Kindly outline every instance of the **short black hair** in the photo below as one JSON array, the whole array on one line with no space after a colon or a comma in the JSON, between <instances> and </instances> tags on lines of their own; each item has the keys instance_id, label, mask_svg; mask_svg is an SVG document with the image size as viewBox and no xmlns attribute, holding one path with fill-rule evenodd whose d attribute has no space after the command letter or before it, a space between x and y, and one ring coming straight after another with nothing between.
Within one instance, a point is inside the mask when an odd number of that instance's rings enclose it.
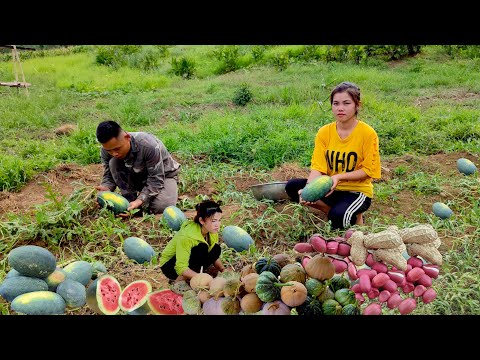
<instances>
[{"instance_id":1,"label":"short black hair","mask_svg":"<svg viewBox=\"0 0 480 360\"><path fill-rule=\"evenodd\" d=\"M205 200L200 203L196 204L195 208L197 211L197 213L194 219L195 222L200 224L199 218L200 219L201 218L205 219L213 215L218 212L222 213L222 211L220 207L221 204L210 200Z\"/></svg>"},{"instance_id":2,"label":"short black hair","mask_svg":"<svg viewBox=\"0 0 480 360\"><path fill-rule=\"evenodd\" d=\"M104 121L100 123L97 127L96 134L97 140L101 143L105 143L112 139L113 138L117 138L122 130L122 129L119 124L114 121L110 120L106 121Z\"/></svg>"}]
</instances>

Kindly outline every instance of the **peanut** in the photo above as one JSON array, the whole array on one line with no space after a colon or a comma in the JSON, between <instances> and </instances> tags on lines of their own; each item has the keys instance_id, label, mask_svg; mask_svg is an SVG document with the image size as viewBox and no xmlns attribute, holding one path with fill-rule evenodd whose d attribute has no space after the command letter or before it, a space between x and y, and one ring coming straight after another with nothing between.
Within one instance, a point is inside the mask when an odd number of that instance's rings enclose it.
<instances>
[{"instance_id":1,"label":"peanut","mask_svg":"<svg viewBox=\"0 0 480 360\"><path fill-rule=\"evenodd\" d=\"M420 256L428 262L438 265L442 265L442 256L438 250L433 243L419 244L414 243L407 245L407 253L411 256Z\"/></svg>"}]
</instances>

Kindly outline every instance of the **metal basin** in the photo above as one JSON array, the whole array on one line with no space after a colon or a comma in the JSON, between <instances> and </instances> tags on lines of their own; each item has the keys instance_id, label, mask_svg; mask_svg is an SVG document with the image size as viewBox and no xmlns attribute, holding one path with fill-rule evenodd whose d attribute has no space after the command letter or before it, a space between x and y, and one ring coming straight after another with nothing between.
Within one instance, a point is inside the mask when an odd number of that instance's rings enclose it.
<instances>
[{"instance_id":1,"label":"metal basin","mask_svg":"<svg viewBox=\"0 0 480 360\"><path fill-rule=\"evenodd\" d=\"M288 181L277 181L268 183L252 185L251 189L256 200L261 200L266 199L276 201L287 199L289 198L285 190L285 186Z\"/></svg>"}]
</instances>

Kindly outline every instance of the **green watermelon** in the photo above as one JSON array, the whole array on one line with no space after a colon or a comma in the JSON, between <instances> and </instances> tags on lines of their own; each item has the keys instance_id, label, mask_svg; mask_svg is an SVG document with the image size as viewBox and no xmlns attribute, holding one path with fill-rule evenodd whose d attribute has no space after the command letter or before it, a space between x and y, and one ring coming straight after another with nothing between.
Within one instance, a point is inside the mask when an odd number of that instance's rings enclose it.
<instances>
[{"instance_id":1,"label":"green watermelon","mask_svg":"<svg viewBox=\"0 0 480 360\"><path fill-rule=\"evenodd\" d=\"M102 315L103 313L98 306L98 304L96 295L98 279L97 277L86 289L86 302L89 308L95 312L96 313Z\"/></svg>"},{"instance_id":2,"label":"green watermelon","mask_svg":"<svg viewBox=\"0 0 480 360\"><path fill-rule=\"evenodd\" d=\"M90 281L92 276L93 270L92 266L89 262L85 261L74 261L63 268L67 275L67 278L76 281L80 282L82 285L86 286Z\"/></svg>"},{"instance_id":3,"label":"green watermelon","mask_svg":"<svg viewBox=\"0 0 480 360\"><path fill-rule=\"evenodd\" d=\"M119 303L119 299L122 291L121 287L119 283L112 275L104 274L99 278L94 281L97 281L96 288L96 297L98 309L105 315L113 315L117 314L120 309Z\"/></svg>"},{"instance_id":4,"label":"green watermelon","mask_svg":"<svg viewBox=\"0 0 480 360\"><path fill-rule=\"evenodd\" d=\"M465 158L461 158L457 160L457 167L458 171L466 175L470 175L476 173L477 169L476 165L470 160Z\"/></svg>"},{"instance_id":5,"label":"green watermelon","mask_svg":"<svg viewBox=\"0 0 480 360\"><path fill-rule=\"evenodd\" d=\"M453 215L453 211L445 204L441 202L435 202L432 206L433 213L438 217L442 219L446 219L452 216Z\"/></svg>"},{"instance_id":6,"label":"green watermelon","mask_svg":"<svg viewBox=\"0 0 480 360\"><path fill-rule=\"evenodd\" d=\"M48 285L44 280L37 278L22 276L15 276L4 280L0 287L0 295L6 300L10 302L20 295L26 293L36 291L48 291Z\"/></svg>"},{"instance_id":7,"label":"green watermelon","mask_svg":"<svg viewBox=\"0 0 480 360\"><path fill-rule=\"evenodd\" d=\"M301 198L306 201L310 202L314 202L324 197L330 190L333 185L333 182L330 176L326 175L320 175L308 183L303 189L301 193Z\"/></svg>"},{"instance_id":8,"label":"green watermelon","mask_svg":"<svg viewBox=\"0 0 480 360\"><path fill-rule=\"evenodd\" d=\"M233 249L239 252L249 249L250 245L254 245L254 242L251 236L243 229L237 226L233 225L229 225L224 228L222 232L222 237L224 242L228 247Z\"/></svg>"},{"instance_id":9,"label":"green watermelon","mask_svg":"<svg viewBox=\"0 0 480 360\"><path fill-rule=\"evenodd\" d=\"M183 222L187 220L187 219L184 213L177 207L172 205L164 209L163 214L162 216L165 220L169 228L175 231L179 230Z\"/></svg>"},{"instance_id":10,"label":"green watermelon","mask_svg":"<svg viewBox=\"0 0 480 360\"><path fill-rule=\"evenodd\" d=\"M97 194L97 200L101 207L105 207L110 210L116 215L127 211L127 209L129 206L129 201L124 197L120 194L114 192L108 191L104 191Z\"/></svg>"},{"instance_id":11,"label":"green watermelon","mask_svg":"<svg viewBox=\"0 0 480 360\"><path fill-rule=\"evenodd\" d=\"M142 306L134 310L128 312L127 314L130 315L148 315L151 311L151 309L147 301Z\"/></svg>"},{"instance_id":12,"label":"green watermelon","mask_svg":"<svg viewBox=\"0 0 480 360\"><path fill-rule=\"evenodd\" d=\"M124 242L124 251L127 257L135 261L140 264L142 264L145 262L150 262L153 257L155 256L155 252L151 245L144 240L137 237L128 237Z\"/></svg>"},{"instance_id":13,"label":"green watermelon","mask_svg":"<svg viewBox=\"0 0 480 360\"><path fill-rule=\"evenodd\" d=\"M64 299L59 294L49 291L34 291L17 296L11 303L11 308L18 313L29 315L61 315L65 313L66 305Z\"/></svg>"},{"instance_id":14,"label":"green watermelon","mask_svg":"<svg viewBox=\"0 0 480 360\"><path fill-rule=\"evenodd\" d=\"M21 276L22 274L17 271L16 270L12 268L6 275L5 279L17 276Z\"/></svg>"},{"instance_id":15,"label":"green watermelon","mask_svg":"<svg viewBox=\"0 0 480 360\"><path fill-rule=\"evenodd\" d=\"M147 301L149 292L152 292L152 287L151 283L146 280L138 280L131 283L125 287L120 295L119 302L120 309L124 311L129 312L133 311L143 306Z\"/></svg>"},{"instance_id":16,"label":"green watermelon","mask_svg":"<svg viewBox=\"0 0 480 360\"><path fill-rule=\"evenodd\" d=\"M48 286L48 290L51 291L55 292L58 285L62 282L67 278L67 273L61 268L57 267L54 272L53 272L47 277L43 279L47 284Z\"/></svg>"},{"instance_id":17,"label":"green watermelon","mask_svg":"<svg viewBox=\"0 0 480 360\"><path fill-rule=\"evenodd\" d=\"M163 289L150 293L148 297L148 302L149 306L154 314L161 315L183 315L184 311L182 305L183 297L169 289Z\"/></svg>"},{"instance_id":18,"label":"green watermelon","mask_svg":"<svg viewBox=\"0 0 480 360\"><path fill-rule=\"evenodd\" d=\"M92 263L92 275L91 279L94 280L97 278L99 273L107 273L107 270L104 264L100 261L94 261L96 262Z\"/></svg>"},{"instance_id":19,"label":"green watermelon","mask_svg":"<svg viewBox=\"0 0 480 360\"><path fill-rule=\"evenodd\" d=\"M51 274L56 268L56 258L52 253L45 248L33 245L26 245L12 249L8 255L8 261L9 265L23 275L38 278L44 278Z\"/></svg>"},{"instance_id":20,"label":"green watermelon","mask_svg":"<svg viewBox=\"0 0 480 360\"><path fill-rule=\"evenodd\" d=\"M84 285L77 281L67 279L62 282L57 286L56 293L60 295L65 301L66 307L71 308L78 308L83 306L86 302L86 289Z\"/></svg>"}]
</instances>

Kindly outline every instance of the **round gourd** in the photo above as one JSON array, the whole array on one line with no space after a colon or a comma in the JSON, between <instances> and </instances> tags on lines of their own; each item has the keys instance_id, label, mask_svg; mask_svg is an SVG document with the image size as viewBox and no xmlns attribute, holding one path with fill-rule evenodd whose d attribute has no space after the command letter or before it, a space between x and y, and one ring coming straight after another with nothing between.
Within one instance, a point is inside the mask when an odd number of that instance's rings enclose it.
<instances>
[{"instance_id":1,"label":"round gourd","mask_svg":"<svg viewBox=\"0 0 480 360\"><path fill-rule=\"evenodd\" d=\"M60 295L65 301L66 307L71 308L78 308L86 304L86 289L84 285L77 281L66 279L57 286L56 293Z\"/></svg>"},{"instance_id":2,"label":"round gourd","mask_svg":"<svg viewBox=\"0 0 480 360\"><path fill-rule=\"evenodd\" d=\"M268 271L263 271L259 276L256 283L255 292L258 296L263 302L271 302L280 298L280 288L283 286L288 286L288 284L282 284L278 279L272 272Z\"/></svg>"},{"instance_id":3,"label":"round gourd","mask_svg":"<svg viewBox=\"0 0 480 360\"><path fill-rule=\"evenodd\" d=\"M351 283L346 277L336 275L330 279L328 283L333 292L335 292L340 289L347 288L347 289L351 287Z\"/></svg>"},{"instance_id":4,"label":"round gourd","mask_svg":"<svg viewBox=\"0 0 480 360\"><path fill-rule=\"evenodd\" d=\"M182 307L185 313L189 315L197 315L201 313L202 309L202 304L200 300L197 295L196 291L192 290L187 290L182 296Z\"/></svg>"},{"instance_id":5,"label":"round gourd","mask_svg":"<svg viewBox=\"0 0 480 360\"><path fill-rule=\"evenodd\" d=\"M0 295L6 300L10 302L14 300L18 296L25 293L36 291L48 291L48 285L44 280L36 278L24 276L15 276L4 280L0 287Z\"/></svg>"},{"instance_id":6,"label":"round gourd","mask_svg":"<svg viewBox=\"0 0 480 360\"><path fill-rule=\"evenodd\" d=\"M262 307L264 303L263 303L255 293L248 293L242 297L240 302L240 306L242 310L245 314L250 314L258 312Z\"/></svg>"},{"instance_id":7,"label":"round gourd","mask_svg":"<svg viewBox=\"0 0 480 360\"><path fill-rule=\"evenodd\" d=\"M470 175L476 173L477 169L476 165L470 160L465 158L461 158L457 160L457 167L458 171L466 175Z\"/></svg>"},{"instance_id":8,"label":"round gourd","mask_svg":"<svg viewBox=\"0 0 480 360\"><path fill-rule=\"evenodd\" d=\"M105 207L110 210L116 215L127 211L127 209L129 206L129 201L124 197L120 194L110 191L105 191L98 193L97 198L98 203L101 207Z\"/></svg>"},{"instance_id":9,"label":"round gourd","mask_svg":"<svg viewBox=\"0 0 480 360\"><path fill-rule=\"evenodd\" d=\"M340 315L342 312L342 306L336 300L332 299L328 299L323 302L322 305L323 314L328 315Z\"/></svg>"},{"instance_id":10,"label":"round gourd","mask_svg":"<svg viewBox=\"0 0 480 360\"><path fill-rule=\"evenodd\" d=\"M291 315L291 309L284 303L280 300L273 300L275 301L265 303L262 307L261 314L264 315Z\"/></svg>"},{"instance_id":11,"label":"round gourd","mask_svg":"<svg viewBox=\"0 0 480 360\"><path fill-rule=\"evenodd\" d=\"M356 303L355 292L354 292L350 289L346 288L342 288L334 292L334 298L342 307L348 304L354 304Z\"/></svg>"},{"instance_id":12,"label":"round gourd","mask_svg":"<svg viewBox=\"0 0 480 360\"><path fill-rule=\"evenodd\" d=\"M29 315L61 315L65 313L66 305L64 299L57 293L49 291L34 291L17 296L11 303L11 308L18 313Z\"/></svg>"},{"instance_id":13,"label":"round gourd","mask_svg":"<svg viewBox=\"0 0 480 360\"><path fill-rule=\"evenodd\" d=\"M124 242L124 251L127 257L135 261L140 264L142 264L146 262L150 262L153 257L155 256L155 252L151 245L144 240L137 237L128 237Z\"/></svg>"},{"instance_id":14,"label":"round gourd","mask_svg":"<svg viewBox=\"0 0 480 360\"><path fill-rule=\"evenodd\" d=\"M321 301L320 301L316 298L308 295L304 303L296 307L296 308L298 315L314 316L321 315L323 314L322 305Z\"/></svg>"},{"instance_id":15,"label":"round gourd","mask_svg":"<svg viewBox=\"0 0 480 360\"><path fill-rule=\"evenodd\" d=\"M314 202L324 197L330 190L333 185L333 182L330 176L326 175L320 175L308 183L303 189L301 193L301 198L306 201L310 202Z\"/></svg>"},{"instance_id":16,"label":"round gourd","mask_svg":"<svg viewBox=\"0 0 480 360\"><path fill-rule=\"evenodd\" d=\"M165 208L163 212L162 218L165 219L166 223L167 223L168 227L174 231L178 231L181 227L181 226L187 219L185 215L182 211L182 210L177 207L172 205Z\"/></svg>"},{"instance_id":17,"label":"round gourd","mask_svg":"<svg viewBox=\"0 0 480 360\"><path fill-rule=\"evenodd\" d=\"M316 254L313 258L309 260L305 267L306 272L309 277L314 278L320 281L325 281L323 280L331 279L335 274L335 268L334 266L328 257L321 254Z\"/></svg>"},{"instance_id":18,"label":"round gourd","mask_svg":"<svg viewBox=\"0 0 480 360\"><path fill-rule=\"evenodd\" d=\"M326 285L322 282L314 278L308 278L310 279L306 280L305 287L306 285L308 295L315 297L319 296L324 290Z\"/></svg>"},{"instance_id":19,"label":"round gourd","mask_svg":"<svg viewBox=\"0 0 480 360\"><path fill-rule=\"evenodd\" d=\"M453 215L453 211L445 204L441 202L435 202L432 206L433 213L438 217L442 219L446 219L452 216Z\"/></svg>"},{"instance_id":20,"label":"round gourd","mask_svg":"<svg viewBox=\"0 0 480 360\"><path fill-rule=\"evenodd\" d=\"M343 306L341 315L359 315L362 313L356 304L348 304L344 306Z\"/></svg>"},{"instance_id":21,"label":"round gourd","mask_svg":"<svg viewBox=\"0 0 480 360\"><path fill-rule=\"evenodd\" d=\"M306 271L300 263L296 263L292 264L288 264L282 268L279 275L281 283L285 283L291 281L297 281L303 284L305 284L306 280Z\"/></svg>"},{"instance_id":22,"label":"round gourd","mask_svg":"<svg viewBox=\"0 0 480 360\"><path fill-rule=\"evenodd\" d=\"M80 282L82 285L86 286L90 282L92 275L92 270L93 272L92 266L89 262L85 261L74 261L63 268L66 274L68 279Z\"/></svg>"},{"instance_id":23,"label":"round gourd","mask_svg":"<svg viewBox=\"0 0 480 360\"><path fill-rule=\"evenodd\" d=\"M272 258L268 258L264 257L265 258L260 258L255 264L255 271L259 274L260 274L265 271L268 271L272 273L277 277L280 275L281 269L280 265Z\"/></svg>"},{"instance_id":24,"label":"round gourd","mask_svg":"<svg viewBox=\"0 0 480 360\"><path fill-rule=\"evenodd\" d=\"M290 307L295 307L303 304L306 299L307 295L307 290L305 286L301 283L297 281L291 281L286 284L290 286L281 287L280 297L283 302Z\"/></svg>"},{"instance_id":25,"label":"round gourd","mask_svg":"<svg viewBox=\"0 0 480 360\"><path fill-rule=\"evenodd\" d=\"M254 245L254 242L251 236L243 229L237 226L233 225L229 225L224 228L222 232L222 237L224 242L228 247L233 249L239 252L249 249L250 245Z\"/></svg>"},{"instance_id":26,"label":"round gourd","mask_svg":"<svg viewBox=\"0 0 480 360\"><path fill-rule=\"evenodd\" d=\"M23 275L38 278L44 278L51 274L56 268L56 258L52 253L45 248L33 245L26 245L15 248L9 252L8 257L7 256L9 265Z\"/></svg>"}]
</instances>

